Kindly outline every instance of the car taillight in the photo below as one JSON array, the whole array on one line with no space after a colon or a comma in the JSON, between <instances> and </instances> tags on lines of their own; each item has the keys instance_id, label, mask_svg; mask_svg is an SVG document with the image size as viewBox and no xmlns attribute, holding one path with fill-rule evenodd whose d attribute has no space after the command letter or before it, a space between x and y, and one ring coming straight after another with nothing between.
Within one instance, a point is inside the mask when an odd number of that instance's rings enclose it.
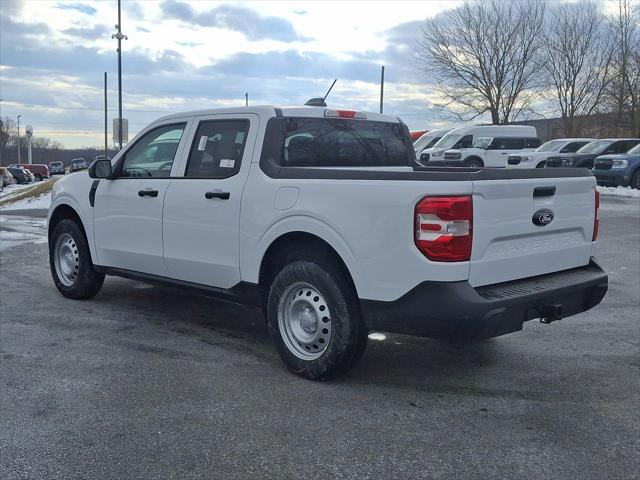
<instances>
[{"instance_id":1,"label":"car taillight","mask_svg":"<svg viewBox=\"0 0 640 480\"><path fill-rule=\"evenodd\" d=\"M419 250L428 258L435 261L450 262L468 261L471 256L472 240L473 205L471 196L430 196L422 199L415 207L415 243Z\"/></svg>"},{"instance_id":2,"label":"car taillight","mask_svg":"<svg viewBox=\"0 0 640 480\"><path fill-rule=\"evenodd\" d=\"M594 187L595 199L594 225L593 232L592 241L596 241L597 239L599 228L599 221L598 214L600 203L600 193Z\"/></svg>"},{"instance_id":3,"label":"car taillight","mask_svg":"<svg viewBox=\"0 0 640 480\"><path fill-rule=\"evenodd\" d=\"M366 119L366 113L349 110L341 110L325 109L324 116L327 117L332 117L354 119Z\"/></svg>"}]
</instances>

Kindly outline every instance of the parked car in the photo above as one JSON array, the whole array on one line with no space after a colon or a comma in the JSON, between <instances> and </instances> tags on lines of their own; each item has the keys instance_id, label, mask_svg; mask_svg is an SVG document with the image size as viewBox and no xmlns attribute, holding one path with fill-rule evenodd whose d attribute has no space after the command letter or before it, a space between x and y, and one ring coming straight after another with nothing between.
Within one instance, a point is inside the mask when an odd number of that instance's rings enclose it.
<instances>
[{"instance_id":1,"label":"parked car","mask_svg":"<svg viewBox=\"0 0 640 480\"><path fill-rule=\"evenodd\" d=\"M612 155L604 155L596 158L594 162L593 174L595 175L598 184L605 186L629 186L640 190L640 143L624 154Z\"/></svg>"},{"instance_id":2,"label":"parked car","mask_svg":"<svg viewBox=\"0 0 640 480\"><path fill-rule=\"evenodd\" d=\"M435 146L428 163L429 166L484 167L507 167L507 154L522 151L532 151L540 146L542 142L537 136L536 127L528 126L511 126L492 125L488 126L473 126L454 129L442 138Z\"/></svg>"},{"instance_id":3,"label":"parked car","mask_svg":"<svg viewBox=\"0 0 640 480\"><path fill-rule=\"evenodd\" d=\"M64 165L61 161L54 161L49 163L49 168L51 175L55 175L59 174L63 175L65 174L65 170Z\"/></svg>"},{"instance_id":4,"label":"parked car","mask_svg":"<svg viewBox=\"0 0 640 480\"><path fill-rule=\"evenodd\" d=\"M30 171L33 175L35 181L41 181L46 178L50 177L48 166L44 164L29 164L22 163L18 164L9 165L12 167L16 167L25 169Z\"/></svg>"},{"instance_id":5,"label":"parked car","mask_svg":"<svg viewBox=\"0 0 640 480\"><path fill-rule=\"evenodd\" d=\"M7 167L0 167L0 170L1 182L4 188L5 187L16 183L16 180L11 173Z\"/></svg>"},{"instance_id":6,"label":"parked car","mask_svg":"<svg viewBox=\"0 0 640 480\"><path fill-rule=\"evenodd\" d=\"M574 153L579 149L595 139L589 138L566 138L562 139L549 140L532 152L512 154L508 155L507 168L544 168L547 159L551 156L564 156Z\"/></svg>"},{"instance_id":7,"label":"parked car","mask_svg":"<svg viewBox=\"0 0 640 480\"><path fill-rule=\"evenodd\" d=\"M564 156L549 156L545 166L550 168L561 167L572 167L593 169L595 158L603 155L618 154L626 153L632 148L640 142L639 138L625 138L623 139L602 139L593 141L579 149L575 154Z\"/></svg>"},{"instance_id":8,"label":"parked car","mask_svg":"<svg viewBox=\"0 0 640 480\"><path fill-rule=\"evenodd\" d=\"M411 131L410 133L411 141L414 142L420 138L420 137L426 133L427 133L427 130L420 130L416 131Z\"/></svg>"},{"instance_id":9,"label":"parked car","mask_svg":"<svg viewBox=\"0 0 640 480\"><path fill-rule=\"evenodd\" d=\"M29 179L29 183L32 183L36 181L35 176L32 171L28 170L30 169L24 169L23 167L23 172L24 170L25 174Z\"/></svg>"},{"instance_id":10,"label":"parked car","mask_svg":"<svg viewBox=\"0 0 640 480\"><path fill-rule=\"evenodd\" d=\"M420 160L423 153L430 153L430 150L444 135L450 131L450 129L436 129L425 133L417 140L413 144L416 155L416 160ZM425 157L427 162L429 157ZM429 150L429 151L425 152L425 150Z\"/></svg>"},{"instance_id":11,"label":"parked car","mask_svg":"<svg viewBox=\"0 0 640 480\"><path fill-rule=\"evenodd\" d=\"M15 179L17 184L24 184L31 183L32 179L29 171L27 170L16 167L8 167L8 170Z\"/></svg>"},{"instance_id":12,"label":"parked car","mask_svg":"<svg viewBox=\"0 0 640 480\"><path fill-rule=\"evenodd\" d=\"M85 169L88 167L87 163L84 158L79 158L75 159L72 159L71 162L70 168L70 172L73 172Z\"/></svg>"},{"instance_id":13,"label":"parked car","mask_svg":"<svg viewBox=\"0 0 640 480\"><path fill-rule=\"evenodd\" d=\"M600 302L607 290L607 276L591 257L597 234L598 193L592 172L541 170L433 171L411 166L415 154L407 127L394 116L314 107L259 107L214 109L166 116L145 128L112 160L94 160L87 175L68 175L54 184L48 219L51 273L60 294L77 300L97 295L107 274L194 289L208 295L262 308L280 356L291 370L310 379L326 379L350 369L364 352L369 330L439 337L493 337L522 329L523 321L540 318L547 322L588 310Z\"/></svg>"}]
</instances>

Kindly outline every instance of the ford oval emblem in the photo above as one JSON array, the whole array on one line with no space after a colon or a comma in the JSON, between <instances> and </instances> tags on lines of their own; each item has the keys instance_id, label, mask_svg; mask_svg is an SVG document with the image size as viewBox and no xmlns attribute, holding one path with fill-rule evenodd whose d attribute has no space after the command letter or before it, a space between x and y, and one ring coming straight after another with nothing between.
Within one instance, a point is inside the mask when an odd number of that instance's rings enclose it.
<instances>
[{"instance_id":1,"label":"ford oval emblem","mask_svg":"<svg viewBox=\"0 0 640 480\"><path fill-rule=\"evenodd\" d=\"M549 224L553 221L554 215L552 211L548 209L542 209L537 211L533 215L532 220L535 225L540 226L545 226Z\"/></svg>"}]
</instances>

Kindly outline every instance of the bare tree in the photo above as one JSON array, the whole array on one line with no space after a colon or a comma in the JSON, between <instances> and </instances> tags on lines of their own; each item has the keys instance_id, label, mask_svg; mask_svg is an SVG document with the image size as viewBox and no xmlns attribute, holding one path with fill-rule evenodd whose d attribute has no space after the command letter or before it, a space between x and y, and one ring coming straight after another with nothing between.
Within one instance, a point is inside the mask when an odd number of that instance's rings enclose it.
<instances>
[{"instance_id":1,"label":"bare tree","mask_svg":"<svg viewBox=\"0 0 640 480\"><path fill-rule=\"evenodd\" d=\"M11 147L15 145L16 136L16 126L13 120L6 117L4 118L0 118L0 165L9 165L9 160Z\"/></svg>"},{"instance_id":2,"label":"bare tree","mask_svg":"<svg viewBox=\"0 0 640 480\"><path fill-rule=\"evenodd\" d=\"M539 83L539 60L541 33L547 4L540 0L515 1L485 0L481 1L468 1L457 8L425 22L416 53L417 62L429 81L436 81L435 90L444 100L438 105L462 120L471 120L489 112L493 124L508 123L516 119L520 113L528 109L537 98L536 89Z\"/></svg>"},{"instance_id":3,"label":"bare tree","mask_svg":"<svg viewBox=\"0 0 640 480\"><path fill-rule=\"evenodd\" d=\"M633 3L629 0L618 0L618 11L611 21L609 36L614 48L611 67L612 73L606 98L609 108L616 113L619 127L628 127L634 136L640 136L640 3Z\"/></svg>"},{"instance_id":4,"label":"bare tree","mask_svg":"<svg viewBox=\"0 0 640 480\"><path fill-rule=\"evenodd\" d=\"M612 49L608 38L605 17L595 3L581 3L579 4L562 4L554 8L545 29L543 50L545 55L543 66L553 93L553 100L557 103L562 119L565 135L572 137L578 135L589 121L588 116L597 111L601 104L609 76Z\"/></svg>"}]
</instances>

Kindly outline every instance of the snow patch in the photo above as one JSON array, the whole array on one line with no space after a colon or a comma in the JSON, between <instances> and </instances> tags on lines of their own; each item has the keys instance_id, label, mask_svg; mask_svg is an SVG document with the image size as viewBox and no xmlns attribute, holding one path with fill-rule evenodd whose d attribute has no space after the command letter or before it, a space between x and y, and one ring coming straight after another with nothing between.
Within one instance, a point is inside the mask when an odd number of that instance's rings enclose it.
<instances>
[{"instance_id":1,"label":"snow patch","mask_svg":"<svg viewBox=\"0 0 640 480\"><path fill-rule=\"evenodd\" d=\"M48 209L51 203L51 192L47 192L36 197L31 197L11 203L8 205L1 208L0 211L20 210L37 209Z\"/></svg>"},{"instance_id":2,"label":"snow patch","mask_svg":"<svg viewBox=\"0 0 640 480\"><path fill-rule=\"evenodd\" d=\"M634 189L630 187L621 187L623 186L615 187L611 187L597 186L597 191L602 195L608 195L621 197L640 198L640 190Z\"/></svg>"},{"instance_id":3,"label":"snow patch","mask_svg":"<svg viewBox=\"0 0 640 480\"><path fill-rule=\"evenodd\" d=\"M14 246L32 243L42 244L47 242L47 223L46 219L38 219L26 217L13 216L7 217L0 217L0 222L3 226L0 230L0 251L3 251Z\"/></svg>"}]
</instances>

